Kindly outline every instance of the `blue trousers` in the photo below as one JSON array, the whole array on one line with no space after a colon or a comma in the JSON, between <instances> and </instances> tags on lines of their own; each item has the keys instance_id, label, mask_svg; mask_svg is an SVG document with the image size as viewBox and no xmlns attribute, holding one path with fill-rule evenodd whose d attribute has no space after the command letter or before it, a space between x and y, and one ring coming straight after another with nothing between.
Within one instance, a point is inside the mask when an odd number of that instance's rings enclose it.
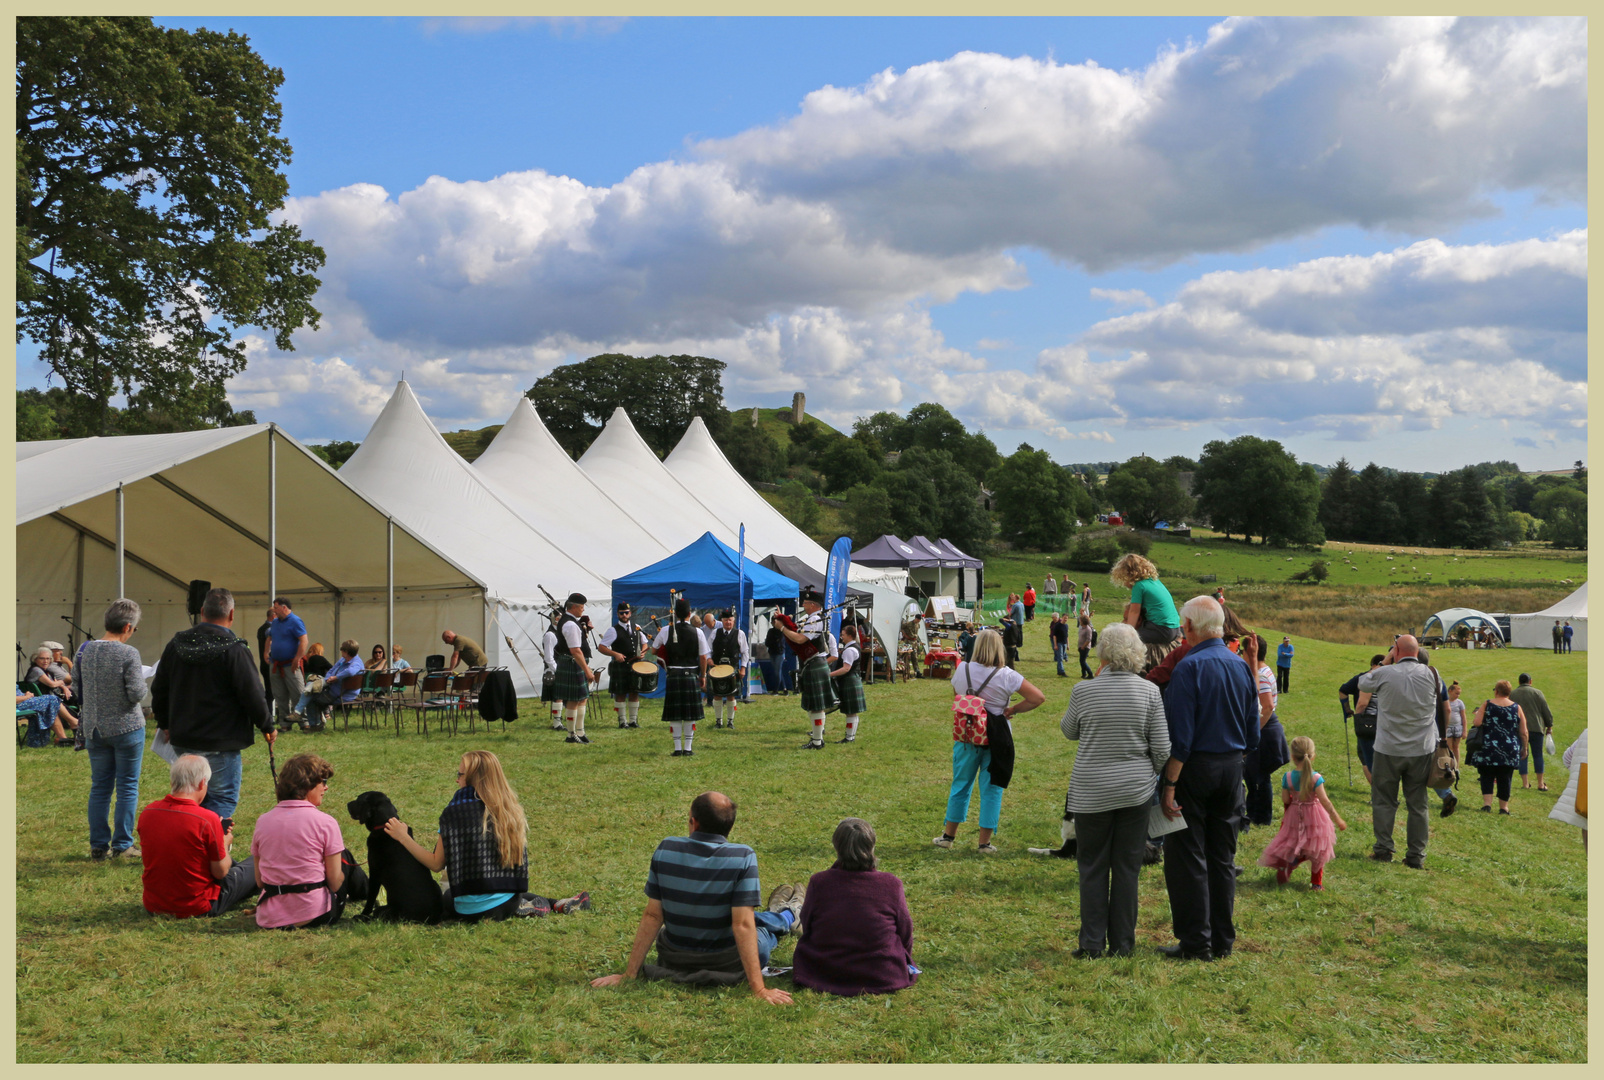
<instances>
[{"instance_id":1,"label":"blue trousers","mask_svg":"<svg viewBox=\"0 0 1604 1080\"><path fill-rule=\"evenodd\" d=\"M199 805L216 813L219 818L231 818L237 806L242 777L242 757L240 751L204 751L173 746L178 754L194 754L205 758L211 766L212 774L206 797Z\"/></svg>"},{"instance_id":2,"label":"blue trousers","mask_svg":"<svg viewBox=\"0 0 1604 1080\"><path fill-rule=\"evenodd\" d=\"M1055 642L1053 648L1054 659L1057 666L1057 674L1060 676L1066 676L1064 665L1067 658L1067 644Z\"/></svg>"},{"instance_id":3,"label":"blue trousers","mask_svg":"<svg viewBox=\"0 0 1604 1080\"><path fill-rule=\"evenodd\" d=\"M1532 772L1540 774L1544 772L1544 764L1542 736L1539 735L1530 739L1529 748ZM1520 760L1518 768L1519 774L1523 777L1528 776L1528 758L1523 756Z\"/></svg>"},{"instance_id":4,"label":"blue trousers","mask_svg":"<svg viewBox=\"0 0 1604 1080\"><path fill-rule=\"evenodd\" d=\"M759 961L761 966L767 966L771 954L779 938L790 931L794 917L790 911L778 912L757 911L755 915Z\"/></svg>"},{"instance_id":5,"label":"blue trousers","mask_svg":"<svg viewBox=\"0 0 1604 1080\"><path fill-rule=\"evenodd\" d=\"M787 692L793 692L795 688L795 678L798 665L795 654L790 649L786 649L780 663L780 674L781 688Z\"/></svg>"},{"instance_id":6,"label":"blue trousers","mask_svg":"<svg viewBox=\"0 0 1604 1080\"><path fill-rule=\"evenodd\" d=\"M120 735L105 737L90 735L86 740L91 782L87 811L91 849L119 852L132 846L138 810L140 775L145 744L145 731L142 727ZM116 810L110 826L107 821L115 790Z\"/></svg>"},{"instance_id":7,"label":"blue trousers","mask_svg":"<svg viewBox=\"0 0 1604 1080\"><path fill-rule=\"evenodd\" d=\"M1004 789L991 785L989 767L991 755L989 748L976 747L971 744L953 741L953 779L945 817L946 822L961 823L967 819L971 794L978 780L980 794L979 827L995 831L999 822Z\"/></svg>"}]
</instances>

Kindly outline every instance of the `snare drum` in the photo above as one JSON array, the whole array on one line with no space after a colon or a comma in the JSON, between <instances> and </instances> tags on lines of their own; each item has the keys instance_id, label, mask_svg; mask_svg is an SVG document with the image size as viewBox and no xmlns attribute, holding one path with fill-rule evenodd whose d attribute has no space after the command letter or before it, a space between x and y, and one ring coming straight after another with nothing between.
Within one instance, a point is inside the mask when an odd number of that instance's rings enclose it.
<instances>
[{"instance_id":1,"label":"snare drum","mask_svg":"<svg viewBox=\"0 0 1604 1080\"><path fill-rule=\"evenodd\" d=\"M638 693L647 694L654 692L657 688L660 676L660 670L656 664L649 661L636 661L631 667L635 680Z\"/></svg>"},{"instance_id":2,"label":"snare drum","mask_svg":"<svg viewBox=\"0 0 1604 1080\"><path fill-rule=\"evenodd\" d=\"M737 670L734 666L727 664L718 664L709 668L707 674L707 690L712 696L722 697L733 696L736 692L736 676Z\"/></svg>"}]
</instances>

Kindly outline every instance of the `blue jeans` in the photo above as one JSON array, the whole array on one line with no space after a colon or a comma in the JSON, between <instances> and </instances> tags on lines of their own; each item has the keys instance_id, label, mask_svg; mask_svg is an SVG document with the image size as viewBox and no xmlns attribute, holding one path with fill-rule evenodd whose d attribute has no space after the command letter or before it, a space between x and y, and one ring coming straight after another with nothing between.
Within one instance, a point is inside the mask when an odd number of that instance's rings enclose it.
<instances>
[{"instance_id":1,"label":"blue jeans","mask_svg":"<svg viewBox=\"0 0 1604 1080\"><path fill-rule=\"evenodd\" d=\"M204 751L173 746L177 754L194 754L205 758L211 766L212 772L207 794L199 805L211 810L221 818L231 818L237 805L242 776L242 757L240 751Z\"/></svg>"},{"instance_id":2,"label":"blue jeans","mask_svg":"<svg viewBox=\"0 0 1604 1080\"><path fill-rule=\"evenodd\" d=\"M758 955L760 966L767 966L771 954L777 943L779 937L788 933L792 927L793 915L788 911L778 913L763 911L755 912Z\"/></svg>"},{"instance_id":3,"label":"blue jeans","mask_svg":"<svg viewBox=\"0 0 1604 1080\"><path fill-rule=\"evenodd\" d=\"M1060 677L1066 675L1064 665L1067 658L1067 645L1063 643L1054 643L1053 650L1054 659L1057 666L1057 673Z\"/></svg>"},{"instance_id":4,"label":"blue jeans","mask_svg":"<svg viewBox=\"0 0 1604 1080\"><path fill-rule=\"evenodd\" d=\"M1004 789L993 786L990 781L989 766L991 757L989 748L976 747L971 744L953 741L953 779L945 817L946 822L961 823L967 819L972 790L978 780L980 792L979 827L995 831L1000 818L1000 810Z\"/></svg>"},{"instance_id":5,"label":"blue jeans","mask_svg":"<svg viewBox=\"0 0 1604 1080\"><path fill-rule=\"evenodd\" d=\"M766 692L770 694L778 693L780 686L779 674L774 659L757 661L763 680Z\"/></svg>"},{"instance_id":6,"label":"blue jeans","mask_svg":"<svg viewBox=\"0 0 1604 1080\"><path fill-rule=\"evenodd\" d=\"M1529 746L1532 771L1541 775L1544 771L1544 762L1542 737L1540 733L1537 737L1531 738ZM1524 755L1520 760L1518 767L1519 774L1524 778L1528 775L1528 759Z\"/></svg>"},{"instance_id":7,"label":"blue jeans","mask_svg":"<svg viewBox=\"0 0 1604 1080\"><path fill-rule=\"evenodd\" d=\"M780 663L780 672L781 688L787 692L795 691L795 679L798 666L796 656L791 650L787 649Z\"/></svg>"},{"instance_id":8,"label":"blue jeans","mask_svg":"<svg viewBox=\"0 0 1604 1080\"><path fill-rule=\"evenodd\" d=\"M145 745L145 731L142 727L110 738L92 734L85 742L89 759L91 784L87 811L91 851L110 849L117 853L132 846L138 810L140 773ZM116 812L110 827L107 820L111 807L114 788L116 795Z\"/></svg>"}]
</instances>

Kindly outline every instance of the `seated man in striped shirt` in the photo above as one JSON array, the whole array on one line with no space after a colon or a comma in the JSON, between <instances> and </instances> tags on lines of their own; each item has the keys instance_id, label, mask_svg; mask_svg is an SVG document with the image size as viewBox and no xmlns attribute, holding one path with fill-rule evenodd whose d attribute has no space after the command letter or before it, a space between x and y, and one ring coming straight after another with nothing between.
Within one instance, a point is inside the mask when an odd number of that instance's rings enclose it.
<instances>
[{"instance_id":1,"label":"seated man in striped shirt","mask_svg":"<svg viewBox=\"0 0 1604 1080\"><path fill-rule=\"evenodd\" d=\"M755 912L761 896L755 852L749 847L727 841L736 819L736 804L720 792L704 792L691 803L688 836L663 839L652 857L645 890L649 899L636 934L625 972L593 979L592 987L609 987L640 976L733 984L744 978L756 996L772 1004L791 1004L792 997L783 990L765 987L761 973L778 939L795 927L805 891L802 886L780 884L770 896L765 911ZM644 965L645 957L655 940L658 965Z\"/></svg>"}]
</instances>

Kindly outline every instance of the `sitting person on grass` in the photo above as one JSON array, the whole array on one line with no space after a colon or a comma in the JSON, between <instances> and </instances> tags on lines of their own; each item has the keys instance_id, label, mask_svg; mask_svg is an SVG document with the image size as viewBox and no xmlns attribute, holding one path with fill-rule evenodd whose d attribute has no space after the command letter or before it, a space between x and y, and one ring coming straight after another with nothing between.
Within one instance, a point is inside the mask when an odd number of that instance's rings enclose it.
<instances>
[{"instance_id":1,"label":"sitting person on grass","mask_svg":"<svg viewBox=\"0 0 1604 1080\"><path fill-rule=\"evenodd\" d=\"M798 941L793 954L793 979L797 985L842 996L894 992L912 985L917 976L911 961L912 923L901 880L893 874L878 871L875 853L876 835L869 823L855 817L842 820L831 838L838 858L831 868L811 876L799 918Z\"/></svg>"},{"instance_id":2,"label":"sitting person on grass","mask_svg":"<svg viewBox=\"0 0 1604 1080\"><path fill-rule=\"evenodd\" d=\"M334 771L324 759L312 753L293 756L279 770L276 781L277 804L257 820L250 844L256 885L264 891L255 915L259 927L273 929L328 926L338 922L348 898L358 889L354 874L348 873L347 856L338 822L320 809ZM361 872L352 858L348 869ZM365 880L359 896L365 899Z\"/></svg>"},{"instance_id":3,"label":"sitting person on grass","mask_svg":"<svg viewBox=\"0 0 1604 1080\"><path fill-rule=\"evenodd\" d=\"M790 993L764 985L762 971L780 937L791 931L804 900L804 888L783 883L771 893L764 912L753 911L762 899L755 854L749 846L730 843L727 838L736 821L736 804L722 793L709 791L697 796L690 809L687 836L663 839L652 856L645 889L648 898L624 972L592 979L592 987L609 987L637 977L729 985L745 981L756 996L773 1005L792 1004ZM658 964L643 963L655 941Z\"/></svg>"},{"instance_id":4,"label":"sitting person on grass","mask_svg":"<svg viewBox=\"0 0 1604 1080\"><path fill-rule=\"evenodd\" d=\"M143 854L143 907L152 914L167 914L181 919L197 916L217 917L254 893L256 886L253 859L234 864L229 854L233 837L232 818L226 828L214 812L200 805L206 798L212 773L209 761L198 754L183 754L170 766L171 794L147 806L139 816L137 829Z\"/></svg>"}]
</instances>

